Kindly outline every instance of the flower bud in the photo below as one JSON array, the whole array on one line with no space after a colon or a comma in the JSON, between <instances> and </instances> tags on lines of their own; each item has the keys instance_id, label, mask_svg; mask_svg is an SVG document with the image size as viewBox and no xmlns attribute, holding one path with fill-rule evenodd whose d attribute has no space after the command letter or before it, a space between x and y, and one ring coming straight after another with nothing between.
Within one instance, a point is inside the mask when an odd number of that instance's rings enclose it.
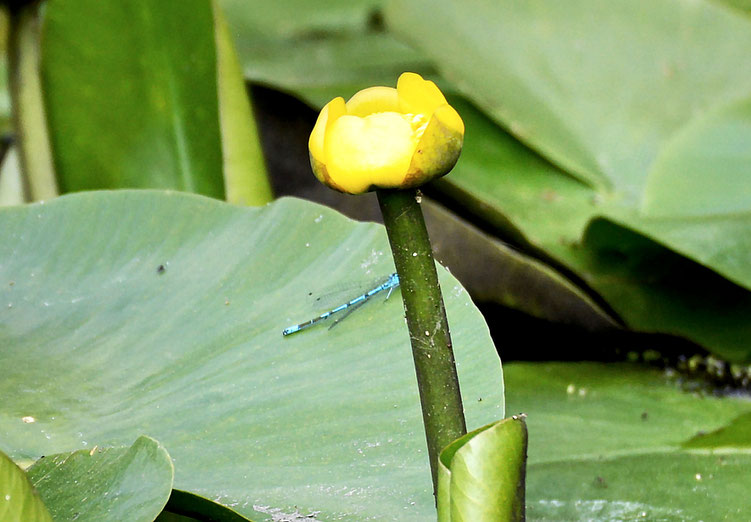
<instances>
[{"instance_id":1,"label":"flower bud","mask_svg":"<svg viewBox=\"0 0 751 522\"><path fill-rule=\"evenodd\" d=\"M372 87L359 91L346 102L340 97L333 99L322 109L308 142L312 171L321 182L338 191L354 195L379 188L412 188L444 175L452 169L458 159L463 144L464 124L456 110L448 104L444 96L435 84L414 73L403 73L399 78L396 89L388 87Z\"/></svg>"}]
</instances>

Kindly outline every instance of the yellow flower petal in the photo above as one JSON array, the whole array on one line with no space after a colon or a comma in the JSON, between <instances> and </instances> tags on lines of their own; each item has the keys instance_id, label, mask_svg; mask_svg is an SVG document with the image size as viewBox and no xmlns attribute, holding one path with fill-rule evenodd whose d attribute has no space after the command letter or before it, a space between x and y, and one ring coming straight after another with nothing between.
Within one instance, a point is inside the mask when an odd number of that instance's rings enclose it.
<instances>
[{"instance_id":1,"label":"yellow flower petal","mask_svg":"<svg viewBox=\"0 0 751 522\"><path fill-rule=\"evenodd\" d=\"M399 97L396 89L389 87L384 87L378 86L361 90L349 99L346 104L347 114L363 117L374 113L383 112L399 112Z\"/></svg>"},{"instance_id":2,"label":"yellow flower petal","mask_svg":"<svg viewBox=\"0 0 751 522\"><path fill-rule=\"evenodd\" d=\"M456 110L450 105L447 104L440 107L434 112L434 117L437 117L443 125L455 133L461 135L462 139L465 132L465 126L462 119Z\"/></svg>"},{"instance_id":3,"label":"yellow flower petal","mask_svg":"<svg viewBox=\"0 0 751 522\"><path fill-rule=\"evenodd\" d=\"M416 147L404 184L405 188L420 185L449 172L457 162L463 145L464 127L463 121L455 109L446 103L436 109Z\"/></svg>"},{"instance_id":4,"label":"yellow flower petal","mask_svg":"<svg viewBox=\"0 0 751 522\"><path fill-rule=\"evenodd\" d=\"M347 115L339 117L330 127L326 133L324 147L326 168L331 181L344 191L355 194L367 191L373 186L384 188L400 186L406 176L416 145L416 141L411 124L400 114L392 112L384 112L369 115L363 118Z\"/></svg>"},{"instance_id":5,"label":"yellow flower petal","mask_svg":"<svg viewBox=\"0 0 751 522\"><path fill-rule=\"evenodd\" d=\"M447 101L437 86L431 81L424 80L420 75L414 73L406 72L399 77L397 85L397 89L399 100L399 108L401 113L424 114L429 117L438 107L447 104Z\"/></svg>"},{"instance_id":6,"label":"yellow flower petal","mask_svg":"<svg viewBox=\"0 0 751 522\"><path fill-rule=\"evenodd\" d=\"M324 162L324 140L327 129L331 123L346 113L346 106L343 97L337 97L324 106L319 115L309 139L309 149L311 156L319 162Z\"/></svg>"}]
</instances>

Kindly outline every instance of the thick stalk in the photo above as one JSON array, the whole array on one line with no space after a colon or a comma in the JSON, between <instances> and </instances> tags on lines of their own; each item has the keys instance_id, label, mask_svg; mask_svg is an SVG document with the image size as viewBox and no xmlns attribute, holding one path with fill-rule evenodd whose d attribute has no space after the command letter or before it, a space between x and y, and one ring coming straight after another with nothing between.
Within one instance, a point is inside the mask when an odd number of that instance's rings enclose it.
<instances>
[{"instance_id":1,"label":"thick stalk","mask_svg":"<svg viewBox=\"0 0 751 522\"><path fill-rule=\"evenodd\" d=\"M399 278L410 337L420 396L433 482L435 491L437 483L438 455L444 447L466 433L466 427L455 363L446 315L430 243L416 191L412 190L378 190L378 197Z\"/></svg>"}]
</instances>

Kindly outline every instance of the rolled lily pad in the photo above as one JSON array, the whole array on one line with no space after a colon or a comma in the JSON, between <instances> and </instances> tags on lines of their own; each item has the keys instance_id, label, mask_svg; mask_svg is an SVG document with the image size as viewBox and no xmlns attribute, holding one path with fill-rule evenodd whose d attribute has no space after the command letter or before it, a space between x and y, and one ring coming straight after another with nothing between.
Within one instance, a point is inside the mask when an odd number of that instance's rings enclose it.
<instances>
[{"instance_id":1,"label":"rolled lily pad","mask_svg":"<svg viewBox=\"0 0 751 522\"><path fill-rule=\"evenodd\" d=\"M173 468L170 458L165 449L155 440L141 435L131 447L97 448L47 456L40 459L28 469L28 476L37 489L56 520L97 521L153 521L167 503L172 488Z\"/></svg>"},{"instance_id":2,"label":"rolled lily pad","mask_svg":"<svg viewBox=\"0 0 751 522\"><path fill-rule=\"evenodd\" d=\"M438 522L458 522L463 521L486 522L516 522L524 519L525 505L525 481L527 442L527 432L523 416L515 416L475 430L456 440L442 451L440 458L438 495Z\"/></svg>"},{"instance_id":3,"label":"rolled lily pad","mask_svg":"<svg viewBox=\"0 0 751 522\"><path fill-rule=\"evenodd\" d=\"M7 522L52 522L52 518L44 503L24 472L6 455L0 451L0 520Z\"/></svg>"},{"instance_id":4,"label":"rolled lily pad","mask_svg":"<svg viewBox=\"0 0 751 522\"><path fill-rule=\"evenodd\" d=\"M120 191L69 195L44 204L0 210L0 344L3 348L0 394L15 397L0 404L0 449L19 459L99 446L129 444L137 435L148 432L168 448L175 466L174 488L206 497L253 519L270 520L273 513L317 513L318 520L384 518L423 520L436 516L412 356L400 299L374 300L330 330L324 325L284 338L281 329L321 312L309 309L307 297L345 280L374 278L393 271L386 235L381 225L355 223L326 208L290 198L259 209L240 208L198 196L176 193ZM468 424L473 429L503 417L503 388L500 362L481 316L457 281L442 269L440 277L446 300ZM25 416L34 416L36 423L23 423Z\"/></svg>"}]
</instances>

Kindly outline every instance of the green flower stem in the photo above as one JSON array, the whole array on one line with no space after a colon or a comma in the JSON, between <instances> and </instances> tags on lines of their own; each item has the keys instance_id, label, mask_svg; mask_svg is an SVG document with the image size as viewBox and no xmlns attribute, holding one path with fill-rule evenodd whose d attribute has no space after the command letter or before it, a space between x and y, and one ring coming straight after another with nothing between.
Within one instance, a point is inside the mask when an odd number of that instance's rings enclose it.
<instances>
[{"instance_id":1,"label":"green flower stem","mask_svg":"<svg viewBox=\"0 0 751 522\"><path fill-rule=\"evenodd\" d=\"M421 402L434 488L436 491L438 472L438 457L443 448L467 432L455 363L446 315L430 243L416 191L412 190L379 190L377 194L399 278L412 348Z\"/></svg>"},{"instance_id":2,"label":"green flower stem","mask_svg":"<svg viewBox=\"0 0 751 522\"><path fill-rule=\"evenodd\" d=\"M8 44L9 79L13 116L20 161L26 185L27 197L31 200L48 200L58 195L58 191L48 133L42 93L39 65L39 11L41 2L35 1L23 3L10 9Z\"/></svg>"}]
</instances>

